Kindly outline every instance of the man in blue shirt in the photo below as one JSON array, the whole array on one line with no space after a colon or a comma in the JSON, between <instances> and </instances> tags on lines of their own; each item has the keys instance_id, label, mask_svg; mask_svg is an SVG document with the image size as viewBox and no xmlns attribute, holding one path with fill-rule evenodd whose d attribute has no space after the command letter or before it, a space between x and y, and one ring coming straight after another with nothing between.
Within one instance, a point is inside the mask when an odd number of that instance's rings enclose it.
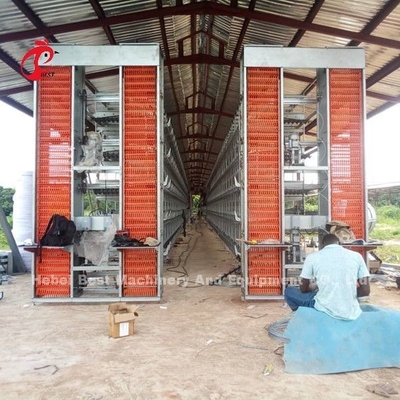
<instances>
[{"instance_id":1,"label":"man in blue shirt","mask_svg":"<svg viewBox=\"0 0 400 400\"><path fill-rule=\"evenodd\" d=\"M317 310L324 312L334 318L346 320L356 320L362 312L357 298L370 295L369 273L363 258L359 253L340 247L338 238L333 234L328 234L323 237L322 250L311 254L306 259L300 276L301 280L300 288L294 287L287 287L285 291L285 299L290 308L295 311L299 306L308 307L313 307ZM313 278L317 284L310 283Z\"/></svg>"}]
</instances>

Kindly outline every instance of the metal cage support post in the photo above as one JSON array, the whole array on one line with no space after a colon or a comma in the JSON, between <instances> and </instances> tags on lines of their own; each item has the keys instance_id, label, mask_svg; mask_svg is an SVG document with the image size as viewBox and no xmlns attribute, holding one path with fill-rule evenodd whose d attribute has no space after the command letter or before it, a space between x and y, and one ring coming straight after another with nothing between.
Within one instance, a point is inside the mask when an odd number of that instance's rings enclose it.
<instances>
[{"instance_id":1,"label":"metal cage support post","mask_svg":"<svg viewBox=\"0 0 400 400\"><path fill-rule=\"evenodd\" d=\"M241 179L239 158L240 146L240 117L238 113L235 117L227 137L224 142L214 167L207 185L207 195L204 210L204 215L206 219L231 251L237 256L240 252L240 247L236 239L240 237L241 221L241 202L240 195Z\"/></svg>"},{"instance_id":2,"label":"metal cage support post","mask_svg":"<svg viewBox=\"0 0 400 400\"><path fill-rule=\"evenodd\" d=\"M35 114L37 122L36 162L35 181L36 185L35 222L35 241L38 243L52 214L60 214L75 220L80 241L67 248L44 248L41 257L36 257L32 278L34 302L68 301L75 302L98 302L159 300L162 292L163 232L163 164L163 65L158 44L127 44L116 46L82 46L51 44L55 56L50 60L39 60L39 64L46 72L36 86ZM102 236L111 222L116 230L127 230L131 238L142 239L153 237L159 244L147 247L102 245ZM118 71L99 92L86 83L86 67L117 66ZM93 261L86 250L93 247L105 255L100 261ZM79 284L80 277L86 278L86 284ZM85 249L79 248L84 242L88 245ZM89 203L91 213L85 210ZM93 217L92 211L100 212ZM38 253L35 248L28 250Z\"/></svg>"},{"instance_id":3,"label":"metal cage support post","mask_svg":"<svg viewBox=\"0 0 400 400\"><path fill-rule=\"evenodd\" d=\"M335 48L313 49L250 45L244 47L241 76L241 91L243 98L243 150L242 233L244 243L242 247L242 269L245 276L243 292L246 299L267 299L282 298L287 284L293 284L292 279L299 275L306 255L305 244L301 239L310 231L322 235L328 220L339 219L349 224L358 238L366 239L366 204L364 170L363 135L365 106L364 83L365 54L362 48ZM285 78L285 69L314 69L317 80L316 88L305 87L301 93L295 93L289 78ZM317 197L318 210L311 212L306 207L307 197ZM366 249L354 249L363 253Z\"/></svg>"}]
</instances>

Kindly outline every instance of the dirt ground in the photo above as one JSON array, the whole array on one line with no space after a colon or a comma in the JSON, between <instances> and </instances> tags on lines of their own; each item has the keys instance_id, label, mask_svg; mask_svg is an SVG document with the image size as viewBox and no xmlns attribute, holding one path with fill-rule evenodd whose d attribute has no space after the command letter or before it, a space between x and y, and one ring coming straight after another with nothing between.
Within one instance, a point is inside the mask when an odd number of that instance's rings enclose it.
<instances>
[{"instance_id":1,"label":"dirt ground","mask_svg":"<svg viewBox=\"0 0 400 400\"><path fill-rule=\"evenodd\" d=\"M366 391L366 385L376 383L389 383L400 392L400 368L391 368L327 375L296 375L285 373L282 357L274 352L282 345L268 336L265 326L288 314L289 310L282 301L246 302L241 301L240 288L234 285L210 286L204 281L206 277L212 278L235 267L235 259L205 223L191 226L186 237L171 251L170 260L164 268L176 267L174 271L186 269L191 280L198 284L189 283L186 288L173 284L165 286L162 302L139 304L139 316L135 323L136 335L118 339L109 338L107 334L107 304L32 304L29 275L16 276L12 283L1 287L5 295L0 304L1 317L0 330L0 399L83 399L87 400L116 399L318 399L377 399L381 397ZM373 283L370 303L400 310L400 291L394 288L388 289ZM275 367L270 375L263 375L264 366L271 364ZM178 277L176 273L166 270L165 277ZM391 395L392 399L400 399L400 395Z\"/></svg>"}]
</instances>

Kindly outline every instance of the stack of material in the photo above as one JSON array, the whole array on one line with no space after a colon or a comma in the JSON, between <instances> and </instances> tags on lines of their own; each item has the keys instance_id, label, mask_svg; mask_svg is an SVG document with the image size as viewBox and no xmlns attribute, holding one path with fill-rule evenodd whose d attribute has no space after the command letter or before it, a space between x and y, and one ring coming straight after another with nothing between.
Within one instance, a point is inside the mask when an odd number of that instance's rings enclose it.
<instances>
[{"instance_id":1,"label":"stack of material","mask_svg":"<svg viewBox=\"0 0 400 400\"><path fill-rule=\"evenodd\" d=\"M384 264L386 265L381 265L380 270L380 271L385 278L385 287L388 286L400 288L400 265L392 264ZM376 275L374 275L373 278L376 278Z\"/></svg>"}]
</instances>

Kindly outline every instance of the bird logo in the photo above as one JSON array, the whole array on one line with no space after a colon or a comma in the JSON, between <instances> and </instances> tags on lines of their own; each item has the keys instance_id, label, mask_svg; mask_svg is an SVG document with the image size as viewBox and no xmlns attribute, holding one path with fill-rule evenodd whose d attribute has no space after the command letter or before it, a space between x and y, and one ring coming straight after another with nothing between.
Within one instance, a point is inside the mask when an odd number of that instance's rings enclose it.
<instances>
[{"instance_id":1,"label":"bird logo","mask_svg":"<svg viewBox=\"0 0 400 400\"><path fill-rule=\"evenodd\" d=\"M22 75L29 80L34 81L41 80L39 79L43 76L41 66L39 66L39 60L42 55L44 58L43 65L49 62L53 59L54 55L59 53L54 50L49 46L49 42L46 38L42 40L38 40L34 42L35 47L27 52L23 58L20 66ZM29 58L33 57L33 62L34 68L32 73L26 73L24 69L24 65Z\"/></svg>"}]
</instances>

